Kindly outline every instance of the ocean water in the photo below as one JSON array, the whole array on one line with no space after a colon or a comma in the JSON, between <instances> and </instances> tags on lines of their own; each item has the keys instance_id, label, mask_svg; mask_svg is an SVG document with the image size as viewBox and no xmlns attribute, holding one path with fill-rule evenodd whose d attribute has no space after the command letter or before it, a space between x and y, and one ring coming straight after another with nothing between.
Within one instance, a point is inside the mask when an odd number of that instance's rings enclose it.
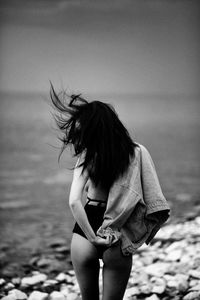
<instances>
[{"instance_id":1,"label":"ocean water","mask_svg":"<svg viewBox=\"0 0 200 300\"><path fill-rule=\"evenodd\" d=\"M71 169L75 161L70 151L64 153L58 164L58 158L60 143L58 139L59 133L55 126L47 96L40 95L2 94L0 100L0 181L1 196L0 203L1 241L12 246L16 256L22 255L24 248L33 250L45 246L52 237L65 237L69 242L71 237L71 230L74 222L68 206L68 197L72 174ZM120 118L129 130L133 138L147 147L154 161L163 191L171 206L172 210L171 220L178 219L183 219L188 212L195 211L200 204L200 192L199 177L200 173L199 152L199 143L200 123L199 118L200 104L198 96L176 95L172 96L166 95L159 96L153 95L139 96L129 95L98 95L94 98L113 104Z\"/></svg>"}]
</instances>

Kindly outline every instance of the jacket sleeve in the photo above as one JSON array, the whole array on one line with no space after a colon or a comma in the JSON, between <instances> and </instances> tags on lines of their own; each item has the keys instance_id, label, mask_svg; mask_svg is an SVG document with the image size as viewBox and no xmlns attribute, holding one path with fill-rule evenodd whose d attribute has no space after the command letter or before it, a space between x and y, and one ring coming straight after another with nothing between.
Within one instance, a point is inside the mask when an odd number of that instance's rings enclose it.
<instances>
[{"instance_id":1,"label":"jacket sleeve","mask_svg":"<svg viewBox=\"0 0 200 300\"><path fill-rule=\"evenodd\" d=\"M162 225L168 219L170 211L170 207L163 194L161 188L157 174L155 168L153 161L148 151L144 146L140 145L141 153L141 181L143 194L143 198L147 208L146 215L146 223L149 227L151 233L146 242L147 244L150 242Z\"/></svg>"}]
</instances>

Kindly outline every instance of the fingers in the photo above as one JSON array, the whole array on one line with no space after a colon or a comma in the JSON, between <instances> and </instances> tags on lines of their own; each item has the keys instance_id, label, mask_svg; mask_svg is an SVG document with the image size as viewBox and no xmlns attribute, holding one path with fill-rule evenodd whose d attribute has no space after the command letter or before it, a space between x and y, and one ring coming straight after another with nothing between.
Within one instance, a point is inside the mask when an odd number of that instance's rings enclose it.
<instances>
[{"instance_id":1,"label":"fingers","mask_svg":"<svg viewBox=\"0 0 200 300\"><path fill-rule=\"evenodd\" d=\"M110 238L108 237L104 238L97 236L95 243L95 245L106 246L110 246Z\"/></svg>"}]
</instances>

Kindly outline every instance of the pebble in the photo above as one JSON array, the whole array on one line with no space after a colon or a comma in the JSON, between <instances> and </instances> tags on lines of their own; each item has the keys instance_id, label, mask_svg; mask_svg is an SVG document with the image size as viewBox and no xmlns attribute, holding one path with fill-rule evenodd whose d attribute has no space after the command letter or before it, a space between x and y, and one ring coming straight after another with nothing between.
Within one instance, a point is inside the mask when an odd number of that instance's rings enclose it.
<instances>
[{"instance_id":1,"label":"pebble","mask_svg":"<svg viewBox=\"0 0 200 300\"><path fill-rule=\"evenodd\" d=\"M167 272L170 265L169 263L161 262L157 262L159 263L150 264L150 265L145 267L144 272L146 272L148 275L155 276L159 277L165 275L163 274Z\"/></svg>"},{"instance_id":2,"label":"pebble","mask_svg":"<svg viewBox=\"0 0 200 300\"><path fill-rule=\"evenodd\" d=\"M147 295L151 293L152 291L152 284L151 284L148 282L145 283L141 285L140 286L140 292L146 295L147 293Z\"/></svg>"},{"instance_id":3,"label":"pebble","mask_svg":"<svg viewBox=\"0 0 200 300\"><path fill-rule=\"evenodd\" d=\"M22 280L18 277L14 277L16 278L12 278L12 283L15 285L20 285L21 281Z\"/></svg>"},{"instance_id":4,"label":"pebble","mask_svg":"<svg viewBox=\"0 0 200 300\"><path fill-rule=\"evenodd\" d=\"M67 300L77 300L80 298L78 298L76 293L69 293L67 297Z\"/></svg>"},{"instance_id":5,"label":"pebble","mask_svg":"<svg viewBox=\"0 0 200 300\"><path fill-rule=\"evenodd\" d=\"M67 278L65 273L59 273L61 274L57 275L55 279L60 282L62 282L66 280L66 278Z\"/></svg>"},{"instance_id":6,"label":"pebble","mask_svg":"<svg viewBox=\"0 0 200 300\"><path fill-rule=\"evenodd\" d=\"M193 287L199 284L199 280L195 279L191 279L189 282L189 287Z\"/></svg>"},{"instance_id":7,"label":"pebble","mask_svg":"<svg viewBox=\"0 0 200 300\"><path fill-rule=\"evenodd\" d=\"M17 300L14 295L8 295L3 297L2 296L1 300Z\"/></svg>"},{"instance_id":8,"label":"pebble","mask_svg":"<svg viewBox=\"0 0 200 300\"><path fill-rule=\"evenodd\" d=\"M31 277L26 277L22 278L21 282L21 286L24 286L35 285L39 283L43 282L47 279L47 275L45 274L40 273L42 274L37 274Z\"/></svg>"},{"instance_id":9,"label":"pebble","mask_svg":"<svg viewBox=\"0 0 200 300\"><path fill-rule=\"evenodd\" d=\"M188 290L190 291L200 291L200 283L196 285L195 285Z\"/></svg>"},{"instance_id":10,"label":"pebble","mask_svg":"<svg viewBox=\"0 0 200 300\"><path fill-rule=\"evenodd\" d=\"M181 259L182 255L182 249L179 249L175 250L169 253L166 258L167 261L179 261L177 260Z\"/></svg>"},{"instance_id":11,"label":"pebble","mask_svg":"<svg viewBox=\"0 0 200 300\"><path fill-rule=\"evenodd\" d=\"M62 284L60 288L60 292L65 296L67 297L69 293L69 289L67 284Z\"/></svg>"},{"instance_id":12,"label":"pebble","mask_svg":"<svg viewBox=\"0 0 200 300\"><path fill-rule=\"evenodd\" d=\"M39 291L33 291L30 295L28 299L29 300L47 300L48 298L48 293L44 293Z\"/></svg>"},{"instance_id":13,"label":"pebble","mask_svg":"<svg viewBox=\"0 0 200 300\"><path fill-rule=\"evenodd\" d=\"M15 285L13 283L9 282L4 286L4 290L8 291L14 289L15 287Z\"/></svg>"},{"instance_id":14,"label":"pebble","mask_svg":"<svg viewBox=\"0 0 200 300\"><path fill-rule=\"evenodd\" d=\"M9 295L10 295L14 296L16 300L26 300L28 298L26 294L25 293L20 291L21 290L14 289L10 291L9 290Z\"/></svg>"},{"instance_id":15,"label":"pebble","mask_svg":"<svg viewBox=\"0 0 200 300\"><path fill-rule=\"evenodd\" d=\"M50 295L50 300L66 300L66 298L62 293L57 291L53 291Z\"/></svg>"},{"instance_id":16,"label":"pebble","mask_svg":"<svg viewBox=\"0 0 200 300\"><path fill-rule=\"evenodd\" d=\"M200 292L191 292L189 293L183 297L183 300L199 300L200 298Z\"/></svg>"},{"instance_id":17,"label":"pebble","mask_svg":"<svg viewBox=\"0 0 200 300\"><path fill-rule=\"evenodd\" d=\"M0 279L0 286L4 285L6 283L5 279L1 278Z\"/></svg>"},{"instance_id":18,"label":"pebble","mask_svg":"<svg viewBox=\"0 0 200 300\"><path fill-rule=\"evenodd\" d=\"M54 286L59 282L57 280L53 279L47 279L43 284L44 287L49 286Z\"/></svg>"},{"instance_id":19,"label":"pebble","mask_svg":"<svg viewBox=\"0 0 200 300\"><path fill-rule=\"evenodd\" d=\"M190 270L189 273L190 276L194 278L200 279L200 271L194 270Z\"/></svg>"},{"instance_id":20,"label":"pebble","mask_svg":"<svg viewBox=\"0 0 200 300\"><path fill-rule=\"evenodd\" d=\"M166 284L165 280L161 278L155 278L157 277L153 278L152 277L151 281L153 285L152 292L156 294L161 294L165 291L166 285Z\"/></svg>"},{"instance_id":21,"label":"pebble","mask_svg":"<svg viewBox=\"0 0 200 300\"><path fill-rule=\"evenodd\" d=\"M136 287L130 287L132 288L128 288L126 289L124 297L127 299L135 295L139 295L140 293L139 289Z\"/></svg>"},{"instance_id":22,"label":"pebble","mask_svg":"<svg viewBox=\"0 0 200 300\"><path fill-rule=\"evenodd\" d=\"M155 294L151 295L150 297L146 297L145 300L159 300L158 296Z\"/></svg>"}]
</instances>

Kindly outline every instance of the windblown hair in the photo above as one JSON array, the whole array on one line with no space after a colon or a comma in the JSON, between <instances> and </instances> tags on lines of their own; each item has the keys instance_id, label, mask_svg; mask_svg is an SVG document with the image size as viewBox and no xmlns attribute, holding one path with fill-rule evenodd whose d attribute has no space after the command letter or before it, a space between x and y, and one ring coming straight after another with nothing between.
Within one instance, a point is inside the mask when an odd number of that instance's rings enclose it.
<instances>
[{"instance_id":1,"label":"windblown hair","mask_svg":"<svg viewBox=\"0 0 200 300\"><path fill-rule=\"evenodd\" d=\"M83 166L83 171L87 170L90 178L96 185L100 184L104 188L109 189L116 179L125 172L128 167L130 160L134 155L134 150L137 145L132 140L127 130L119 119L113 107L109 104L99 101L95 101L89 102L79 95L73 95L69 96L65 93L56 93L52 84L51 85L50 96L54 107L58 113L55 114L55 119L59 128L64 134L62 138L62 148L59 157L68 145L73 145L76 156L84 155L78 167Z\"/></svg>"}]
</instances>

